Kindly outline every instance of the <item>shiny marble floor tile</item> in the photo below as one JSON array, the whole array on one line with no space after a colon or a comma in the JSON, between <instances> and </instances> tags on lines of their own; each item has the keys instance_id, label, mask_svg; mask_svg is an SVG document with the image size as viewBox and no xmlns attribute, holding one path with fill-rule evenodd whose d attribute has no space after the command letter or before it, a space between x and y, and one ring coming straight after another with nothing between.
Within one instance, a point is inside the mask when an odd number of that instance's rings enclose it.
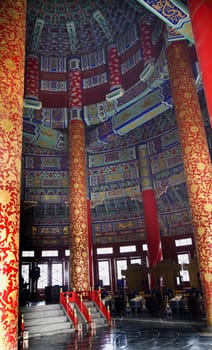
<instances>
[{"instance_id":1,"label":"shiny marble floor tile","mask_svg":"<svg viewBox=\"0 0 212 350\"><path fill-rule=\"evenodd\" d=\"M113 322L113 327L109 328L104 328L97 329L95 334L85 331L80 336L76 333L54 335L29 339L28 349L31 350L101 350L119 350L123 349L130 350L179 350L212 350L212 335L202 336L201 332L205 329L202 324L188 322L186 323L172 321L154 320L146 320L118 319Z\"/></svg>"}]
</instances>

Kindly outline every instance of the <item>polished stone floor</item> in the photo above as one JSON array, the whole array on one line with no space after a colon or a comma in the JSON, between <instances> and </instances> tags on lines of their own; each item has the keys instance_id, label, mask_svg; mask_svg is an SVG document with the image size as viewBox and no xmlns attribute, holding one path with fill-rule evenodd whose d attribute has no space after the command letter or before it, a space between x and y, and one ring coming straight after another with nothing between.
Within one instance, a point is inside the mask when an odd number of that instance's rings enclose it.
<instances>
[{"instance_id":1,"label":"polished stone floor","mask_svg":"<svg viewBox=\"0 0 212 350\"><path fill-rule=\"evenodd\" d=\"M178 320L130 318L116 319L114 317L111 329L107 327L100 328L91 334L91 331L83 331L83 334L73 333L67 334L57 334L49 336L32 338L20 349L39 350L117 350L121 349L132 350L157 350L161 349L168 350L212 350L212 333L208 333L203 322L197 322Z\"/></svg>"}]
</instances>

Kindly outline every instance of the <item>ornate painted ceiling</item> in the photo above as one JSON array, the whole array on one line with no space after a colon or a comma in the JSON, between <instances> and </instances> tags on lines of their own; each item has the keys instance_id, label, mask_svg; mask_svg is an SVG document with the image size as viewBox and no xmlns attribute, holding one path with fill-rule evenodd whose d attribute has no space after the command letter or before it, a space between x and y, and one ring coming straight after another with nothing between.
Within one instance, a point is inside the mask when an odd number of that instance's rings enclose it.
<instances>
[{"instance_id":1,"label":"ornate painted ceiling","mask_svg":"<svg viewBox=\"0 0 212 350\"><path fill-rule=\"evenodd\" d=\"M120 232L123 232L122 241L144 238L143 210L140 189L140 179L136 149L141 144L147 145L152 173L152 179L156 194L161 229L164 235L176 235L192 233L192 223L188 200L172 99L165 53L165 46L162 38L164 27L168 34L168 40L187 40L191 55L198 90L201 95L205 124L208 128L207 115L198 67L196 59L190 22L186 1L168 0L164 1L142 0L101 0L97 1L85 0L78 1L60 0L27 0L26 61L30 55L39 58L39 102L42 106L41 110L26 106L24 111L23 180L23 201L28 209L24 218L24 237L38 244L42 241L48 246L61 244L68 245L68 148L67 131L70 112L67 101L69 59L80 58L83 77L83 117L86 127L86 139L88 170L88 195L91 200L91 218L94 241L99 244L120 241ZM107 48L114 44L118 48L123 76L124 95L108 103L106 96L110 91L107 79ZM155 49L150 62L143 63L140 38L140 22L142 18L149 24ZM211 129L207 128L210 149L212 150Z\"/></svg>"},{"instance_id":2,"label":"ornate painted ceiling","mask_svg":"<svg viewBox=\"0 0 212 350\"><path fill-rule=\"evenodd\" d=\"M54 53L57 55L73 55L77 54L83 55L107 46L116 41L117 37L125 33L126 29L133 25L138 19L140 14L143 10L142 6L136 6L137 12L133 7L134 1L130 4L126 1L94 1L88 0L82 1L36 1L30 0L28 3L28 12L27 17L28 25L27 36L32 39L28 41L28 51L35 51L43 54Z\"/></svg>"},{"instance_id":3,"label":"ornate painted ceiling","mask_svg":"<svg viewBox=\"0 0 212 350\"><path fill-rule=\"evenodd\" d=\"M40 112L32 111L28 107L25 112L24 125L24 133L25 141L39 145L44 142L51 148L66 147L67 143L66 136L63 132L57 130L44 121L51 119L51 115L45 108L58 108L58 113L63 113L63 122L59 128L67 128L68 120L67 97L63 93L67 88L67 71L68 61L73 57L80 57L85 79L84 85L98 86L98 90L84 90L84 108L83 117L87 126L92 128L109 120L113 123L108 138L103 137L103 142L113 139L115 134L122 135L128 132L153 117L172 107L172 99L164 50L162 50L158 58L151 64L145 66L147 73L151 75L148 80L140 81L138 70L132 74L124 86L125 92L123 97L118 99L114 102L107 103L106 96L109 91L107 86L102 84L102 89L94 80L106 81L107 68L103 71L102 67L106 66L107 60L106 53L109 46L113 44L117 45L119 54L130 55L131 45L138 43L139 39L138 29L141 18L145 17L147 22L151 23L156 33L161 33L163 24L166 27L169 41L185 38L193 48L193 40L188 10L185 2L175 0L169 1L136 0L84 1L42 1L28 0L26 48L27 55L38 55L41 67L40 78L40 86L41 92L39 98L43 108ZM137 122L135 122L135 116L129 114L127 125L121 121L127 116L121 111L139 100L143 102L137 108L142 111L137 115ZM55 98L43 90L51 90L59 93ZM88 70L95 71L93 78L85 78ZM98 143L95 139L89 148L93 149ZM96 131L98 135L103 133L100 126ZM199 76L198 66L195 70L196 77ZM131 60L138 60L135 53ZM50 76L46 74L41 71L48 71ZM129 60L128 65L134 64ZM141 107L150 104L147 108ZM48 134L52 136L50 141ZM58 129L59 122L56 123ZM123 64L122 71L125 69Z\"/></svg>"},{"instance_id":4,"label":"ornate painted ceiling","mask_svg":"<svg viewBox=\"0 0 212 350\"><path fill-rule=\"evenodd\" d=\"M137 22L140 16L146 12L150 12L167 24L170 29L170 36L184 37L193 43L193 39L188 10L185 1L173 0L160 1L148 0L105 0L91 1L93 0L65 1L52 0L47 1L37 0L28 0L27 23L27 51L43 54L50 54L63 55L78 54L82 55L108 46L113 43L131 27Z\"/></svg>"}]
</instances>

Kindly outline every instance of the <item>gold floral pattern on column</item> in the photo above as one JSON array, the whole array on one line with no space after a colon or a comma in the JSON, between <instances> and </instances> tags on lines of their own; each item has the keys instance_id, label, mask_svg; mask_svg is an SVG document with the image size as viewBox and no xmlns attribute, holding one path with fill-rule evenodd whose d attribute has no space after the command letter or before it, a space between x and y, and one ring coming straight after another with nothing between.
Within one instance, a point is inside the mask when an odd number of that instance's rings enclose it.
<instances>
[{"instance_id":1,"label":"gold floral pattern on column","mask_svg":"<svg viewBox=\"0 0 212 350\"><path fill-rule=\"evenodd\" d=\"M25 30L26 4L25 0L6 0L1 2L0 9L0 117L0 274L1 278L0 283L0 350L16 350L18 347L17 343L18 339L18 293L19 271L19 231L20 209L20 188L21 166L22 136L22 113L23 107L24 73L25 37Z\"/></svg>"},{"instance_id":2,"label":"gold floral pattern on column","mask_svg":"<svg viewBox=\"0 0 212 350\"><path fill-rule=\"evenodd\" d=\"M187 181L187 185L193 219L196 246L198 257L202 286L205 299L205 304L208 326L212 328L212 169L210 156L204 127L194 79L191 65L188 54L186 42L176 42L167 47L167 57L173 97L179 132L180 139L184 161L184 167Z\"/></svg>"},{"instance_id":3,"label":"gold floral pattern on column","mask_svg":"<svg viewBox=\"0 0 212 350\"><path fill-rule=\"evenodd\" d=\"M70 222L70 252L71 256L70 275L70 279L71 287L77 290L86 290L90 287L89 278L89 249L87 217L86 179L86 170L85 147L85 128L84 123L80 120L72 120L69 125L69 150L70 154L69 171L70 184L69 185L70 196L69 200Z\"/></svg>"}]
</instances>

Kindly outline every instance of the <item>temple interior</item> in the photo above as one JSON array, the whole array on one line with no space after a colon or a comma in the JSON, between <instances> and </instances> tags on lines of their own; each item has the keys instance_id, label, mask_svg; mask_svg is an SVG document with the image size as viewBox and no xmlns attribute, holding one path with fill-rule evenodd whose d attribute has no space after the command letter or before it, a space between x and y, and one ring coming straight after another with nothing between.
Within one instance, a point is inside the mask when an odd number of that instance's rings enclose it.
<instances>
[{"instance_id":1,"label":"temple interior","mask_svg":"<svg viewBox=\"0 0 212 350\"><path fill-rule=\"evenodd\" d=\"M211 180L212 134L208 94L201 70L191 19L192 6L189 1L107 0L27 0L26 15L23 110L20 191L19 297L19 308L24 315L26 328L34 337L21 340L22 348L39 349L148 349L211 349L212 314L211 279L212 268L211 253ZM75 332L53 330L50 338L45 338L41 330L33 331L33 322L28 320L28 308L49 306L60 303L72 321ZM90 326L93 336L84 331L85 323L92 322L88 311L81 310L82 301L99 297L105 311L103 315L111 327ZM67 306L67 298L85 318L75 324L76 312ZM177 63L178 45L186 54L189 76L180 53ZM196 332L207 327L207 337L200 339ZM189 131L200 130L195 144ZM202 202L194 196L195 186L201 194ZM201 174L194 171L199 160ZM186 102L187 94L194 96ZM185 113L193 113L193 119ZM172 54L172 45L176 51Z\"/></svg>"}]
</instances>

